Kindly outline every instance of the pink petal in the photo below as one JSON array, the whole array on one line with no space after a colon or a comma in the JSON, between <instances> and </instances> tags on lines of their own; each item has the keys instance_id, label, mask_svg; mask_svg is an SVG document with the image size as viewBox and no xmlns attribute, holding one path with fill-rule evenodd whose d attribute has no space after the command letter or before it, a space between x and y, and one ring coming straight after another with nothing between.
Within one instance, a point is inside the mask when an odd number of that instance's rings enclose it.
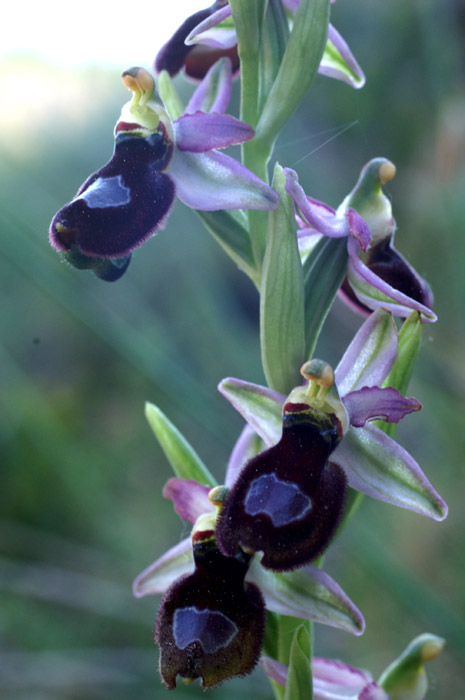
<instances>
[{"instance_id":1,"label":"pink petal","mask_svg":"<svg viewBox=\"0 0 465 700\"><path fill-rule=\"evenodd\" d=\"M293 170L288 168L284 168L284 172L286 176L286 190L292 198L302 217L307 224L326 236L334 238L340 238L349 235L349 226L346 220L335 215L332 219L317 212L316 207L313 207L311 201L306 195L299 183L297 173Z\"/></svg>"},{"instance_id":2,"label":"pink petal","mask_svg":"<svg viewBox=\"0 0 465 700\"><path fill-rule=\"evenodd\" d=\"M163 496L169 499L173 502L175 510L182 520L194 524L199 516L206 512L212 511L214 507L208 499L208 495L210 488L201 484L194 480L188 480L180 478L170 478L163 488Z\"/></svg>"},{"instance_id":3,"label":"pink petal","mask_svg":"<svg viewBox=\"0 0 465 700\"><path fill-rule=\"evenodd\" d=\"M346 213L346 216L348 221L350 232L357 241L363 251L366 251L370 243L371 238L371 234L368 226L364 220L356 210L349 208Z\"/></svg>"},{"instance_id":4,"label":"pink petal","mask_svg":"<svg viewBox=\"0 0 465 700\"><path fill-rule=\"evenodd\" d=\"M194 153L200 153L248 141L254 136L254 130L245 123L229 115L212 113L196 112L192 114L185 114L174 122L174 127L177 147L182 151L186 151Z\"/></svg>"},{"instance_id":5,"label":"pink petal","mask_svg":"<svg viewBox=\"0 0 465 700\"><path fill-rule=\"evenodd\" d=\"M382 388L378 387L369 387L365 386L360 390L348 393L342 399L345 407L349 415L351 425L358 427L363 427L368 420L380 419L392 423L397 423L407 414L421 409L421 405L416 399L405 397L395 389L391 387Z\"/></svg>"}]
</instances>

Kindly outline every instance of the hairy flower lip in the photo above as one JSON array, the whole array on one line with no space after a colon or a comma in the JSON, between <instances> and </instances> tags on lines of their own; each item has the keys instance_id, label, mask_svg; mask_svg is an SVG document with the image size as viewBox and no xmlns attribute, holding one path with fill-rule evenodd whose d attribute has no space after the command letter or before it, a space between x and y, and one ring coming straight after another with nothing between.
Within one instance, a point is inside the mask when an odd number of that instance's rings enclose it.
<instances>
[{"instance_id":1,"label":"hairy flower lip","mask_svg":"<svg viewBox=\"0 0 465 700\"><path fill-rule=\"evenodd\" d=\"M439 521L447 516L447 505L430 483L419 466L409 453L377 427L369 423L360 427L351 426L331 457L345 470L350 486L372 497L413 511ZM399 420L399 408L404 414L418 410L418 402L380 388L392 368L397 353L398 335L391 314L379 308L365 321L347 349L335 371L336 383L342 398L355 393L348 401L355 400L357 409L356 423L361 423L361 417L358 408L365 412L363 419L372 420L389 409L390 419ZM220 383L219 390L234 406L269 447L279 442L281 432L281 413L286 397L265 387L233 378L227 378ZM364 387L368 387L373 396L382 399L382 411L375 407L377 402L360 400L361 395L356 394Z\"/></svg>"},{"instance_id":2,"label":"hairy flower lip","mask_svg":"<svg viewBox=\"0 0 465 700\"><path fill-rule=\"evenodd\" d=\"M217 149L251 140L254 130L243 122L219 111L226 109L231 94L232 80L230 62L224 58L219 65L212 68L194 93L183 115L172 122L163 108L150 100L138 104L139 92L122 108L122 116L116 125L114 153L110 161L85 181L72 201L65 205L53 218L49 231L50 243L59 251L69 251L72 245L87 258L119 260L126 257L164 226L177 196L190 208L207 211L230 209L272 209L278 206L279 198L276 192L240 163ZM139 81L144 79L143 69L132 69L139 72ZM96 266L88 265L94 272L98 274ZM116 270L111 274L116 280Z\"/></svg>"},{"instance_id":3,"label":"hairy flower lip","mask_svg":"<svg viewBox=\"0 0 465 700\"><path fill-rule=\"evenodd\" d=\"M175 687L177 675L190 681L201 677L203 687L213 687L234 676L247 674L252 671L259 658L265 626L265 605L259 588L255 584L244 581L249 565L249 558L243 556L223 557L215 545L214 531L198 532L199 538L193 537L194 572L175 581L168 589L163 597L158 613L154 639L160 650L160 674L165 685L171 689Z\"/></svg>"}]
</instances>

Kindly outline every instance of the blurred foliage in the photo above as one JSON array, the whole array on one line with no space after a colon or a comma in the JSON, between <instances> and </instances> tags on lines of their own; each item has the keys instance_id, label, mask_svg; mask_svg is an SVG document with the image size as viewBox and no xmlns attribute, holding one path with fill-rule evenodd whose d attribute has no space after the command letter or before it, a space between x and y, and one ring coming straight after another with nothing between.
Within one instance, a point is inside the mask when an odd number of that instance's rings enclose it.
<instances>
[{"instance_id":1,"label":"blurred foliage","mask_svg":"<svg viewBox=\"0 0 465 700\"><path fill-rule=\"evenodd\" d=\"M190 211L177 204L166 228L136 253L124 278L112 285L66 266L47 244L47 226L54 212L71 197L86 176L106 162L112 150L112 126L127 95L114 71L92 68L72 72L25 57L12 57L0 65L1 93L20 98L10 87L26 79L30 87L26 102L8 101L0 114L1 329L0 362L1 387L0 586L4 598L0 614L0 695L7 700L158 698L167 694L159 684L151 638L158 600L132 598L131 580L158 555L188 533L160 492L171 472L142 415L144 400L156 402L189 439L219 480L242 424L216 390L217 381L228 375L262 383L258 337L258 301L255 289L219 249ZM463 442L464 334L463 317L465 248L463 195L465 183L464 13L459 0L375 3L361 0L334 5L332 17L367 73L367 85L360 93L321 76L280 139L275 154L282 164L300 169L302 185L314 196L335 206L352 187L364 162L375 156L388 156L399 168L390 188L399 229L395 243L434 287L439 323L425 328L425 341L410 392L425 404L421 414L406 418L397 437L414 455L450 507L449 519L440 524L368 499L326 558L326 567L364 612L368 626L364 636L356 639L329 628L316 628L316 654L337 657L379 673L415 635L427 630L447 638L446 652L430 666L431 698L460 697L463 684L464 621L463 552ZM337 301L316 352L335 364L361 321ZM234 681L209 694L228 700L247 693L258 699L272 697L260 669L250 679ZM203 692L196 685L176 690L181 698L199 698ZM191 88L180 80L179 86L186 94Z\"/></svg>"}]
</instances>

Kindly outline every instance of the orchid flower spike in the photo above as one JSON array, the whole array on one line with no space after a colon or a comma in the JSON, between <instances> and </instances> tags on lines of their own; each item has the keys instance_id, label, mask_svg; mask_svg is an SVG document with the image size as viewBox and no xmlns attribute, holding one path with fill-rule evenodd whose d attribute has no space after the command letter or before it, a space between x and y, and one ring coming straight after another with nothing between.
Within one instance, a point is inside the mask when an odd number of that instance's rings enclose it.
<instances>
[{"instance_id":1,"label":"orchid flower spike","mask_svg":"<svg viewBox=\"0 0 465 700\"><path fill-rule=\"evenodd\" d=\"M223 113L229 101L232 81L230 62L225 58L211 69L192 97L183 115L172 121L163 107L154 100L154 80L143 68L132 68L122 74L123 83L134 95L123 108L115 129L115 143L113 156L109 162L85 181L74 198L55 215L50 226L50 242L70 263L79 268L90 268L102 279L113 281L122 275L128 266L131 253L165 224L177 195L190 208L208 211L227 209L274 209L278 203L278 195L250 171L232 158L215 150L252 139L254 132L247 124ZM208 103L208 111L200 111Z\"/></svg>"},{"instance_id":2,"label":"orchid flower spike","mask_svg":"<svg viewBox=\"0 0 465 700\"><path fill-rule=\"evenodd\" d=\"M167 70L173 76L183 68L188 78L199 79L203 77L211 64L221 56L228 56L232 61L234 74L238 72L240 65L237 50L237 39L231 15L231 8L226 0L217 0L213 5L188 17L164 46L160 50L155 61L155 71ZM329 23L327 44L319 68L319 73L345 82L355 88L361 88L365 83L365 76L344 39L333 26ZM301 0L282 0L283 7L289 11L290 21L298 8Z\"/></svg>"},{"instance_id":3,"label":"orchid flower spike","mask_svg":"<svg viewBox=\"0 0 465 700\"><path fill-rule=\"evenodd\" d=\"M384 158L375 158L365 165L355 187L335 211L326 205L307 196L299 183L297 172L285 168L287 182L286 189L293 199L297 214L299 246L308 248L309 242L315 242L323 235L332 238L347 237L348 261L347 274L340 291L343 299L357 310L365 314L377 308L385 308L395 315L406 318L413 309L421 314L423 320L433 322L437 318L432 310L433 296L429 286L398 251L394 248L393 243L396 226L390 201L383 191L383 187L394 177L396 170L394 164Z\"/></svg>"}]
</instances>

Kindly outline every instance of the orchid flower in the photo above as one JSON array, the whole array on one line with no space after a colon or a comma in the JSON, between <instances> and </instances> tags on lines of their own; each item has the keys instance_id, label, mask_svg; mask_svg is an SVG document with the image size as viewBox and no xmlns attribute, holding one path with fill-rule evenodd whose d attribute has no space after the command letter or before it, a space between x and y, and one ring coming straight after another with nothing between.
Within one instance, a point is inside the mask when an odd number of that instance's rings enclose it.
<instances>
[{"instance_id":1,"label":"orchid flower","mask_svg":"<svg viewBox=\"0 0 465 700\"><path fill-rule=\"evenodd\" d=\"M404 397L392 387L382 387L395 361L398 345L398 334L390 313L379 309L366 320L345 352L334 373L335 384L330 393L317 377L308 381L308 385L296 388L288 398L266 387L231 378L222 381L218 388L270 448L278 444L282 437L283 409L290 400L308 404L326 402L325 413L337 413L342 425L342 437L331 454L331 460L343 470L349 486L367 495L439 520L447 516L447 506L428 480L417 463L408 452L371 422L376 419L397 423L403 416L422 407L415 399ZM238 503L229 507L234 515L239 507ZM310 375L304 365L304 375Z\"/></svg>"},{"instance_id":2,"label":"orchid flower","mask_svg":"<svg viewBox=\"0 0 465 700\"><path fill-rule=\"evenodd\" d=\"M231 9L226 0L217 0L214 4L204 10L191 15L179 28L171 38L160 50L155 61L155 71L167 70L173 76L183 68L189 77L196 79L203 77L210 64L220 56L228 56L233 60L234 70L239 69L239 60L237 54L237 38L231 18ZM319 73L345 82L355 88L361 88L365 83L364 73L351 52L346 42L335 28L329 23L327 44L319 68ZM301 0L283 0L283 6L294 13L297 9Z\"/></svg>"},{"instance_id":3,"label":"orchid flower","mask_svg":"<svg viewBox=\"0 0 465 700\"><path fill-rule=\"evenodd\" d=\"M261 592L255 584L244 581L250 562L251 555L240 550L235 557L224 557L216 547L214 531L215 526L213 514L208 513L197 519L192 536L192 544L195 567L195 573L182 577L167 590L160 606L155 632L155 642L160 648L160 675L166 686L171 689L175 687L178 673L186 683L201 677L203 687L212 687L233 676L250 673L259 659L265 626L265 607Z\"/></svg>"},{"instance_id":4,"label":"orchid flower","mask_svg":"<svg viewBox=\"0 0 465 700\"><path fill-rule=\"evenodd\" d=\"M53 218L50 228L50 243L77 267L90 267L101 278L111 281L121 276L127 267L131 253L165 224L177 195L188 207L205 211L228 209L274 209L278 203L278 195L250 171L234 159L215 150L252 139L254 132L248 125L224 113L230 99L232 80L230 61L224 59L212 67L193 95L183 115L172 121L163 107L153 100L154 81L148 72L138 67L123 72L123 82L133 93L133 99L124 106L115 128L114 154L109 162L85 181L72 201L64 206Z\"/></svg>"},{"instance_id":5,"label":"orchid flower","mask_svg":"<svg viewBox=\"0 0 465 700\"><path fill-rule=\"evenodd\" d=\"M263 636L263 607L274 613L315 621L337 627L357 635L363 633L364 617L338 585L324 572L310 564L290 573L279 574L266 570L255 557L239 548L231 558L223 556L216 543L216 514L227 486L210 488L214 482L191 448L157 408L149 404L147 413L150 423L177 473L194 474L198 479L174 477L168 481L162 493L172 500L176 511L182 519L194 525L192 536L173 547L136 578L133 589L137 597L158 593L164 593L157 621L155 639L161 648L160 671L166 685L174 688L177 673L186 680L201 677L204 687L215 685L232 676L250 672L258 660ZM246 425L231 455L225 478L225 485L232 485L245 461L259 449L256 434ZM244 651L240 659L237 652L238 644Z\"/></svg>"},{"instance_id":6,"label":"orchid flower","mask_svg":"<svg viewBox=\"0 0 465 700\"><path fill-rule=\"evenodd\" d=\"M307 196L299 183L298 176L294 170L284 168L287 181L286 189L293 199L297 212L299 247L306 253L322 235L332 238L347 237L348 260L347 277L341 288L342 297L363 314L379 307L387 309L397 316L406 317L414 310L420 312L424 321L434 322L437 318L431 308L433 304L432 292L427 284L393 246L393 242L396 226L390 201L383 192L382 187L394 177L396 170L391 162L383 158L377 158L368 162L362 170L357 184L336 211L329 206Z\"/></svg>"}]
</instances>

